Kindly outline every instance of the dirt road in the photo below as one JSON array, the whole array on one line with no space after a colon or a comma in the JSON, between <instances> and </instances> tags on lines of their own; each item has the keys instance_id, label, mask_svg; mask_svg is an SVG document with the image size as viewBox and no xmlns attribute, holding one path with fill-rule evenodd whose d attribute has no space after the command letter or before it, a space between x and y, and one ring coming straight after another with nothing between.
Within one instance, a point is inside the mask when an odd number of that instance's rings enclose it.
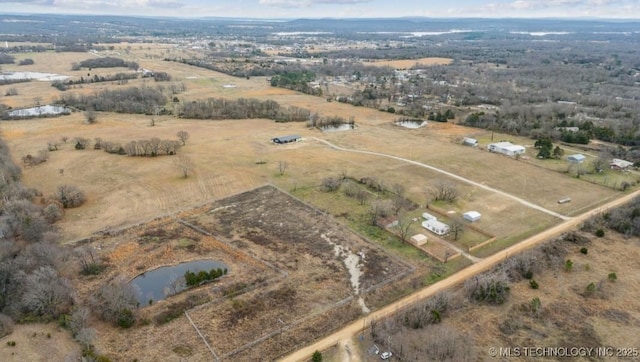
<instances>
[{"instance_id":1,"label":"dirt road","mask_svg":"<svg viewBox=\"0 0 640 362\"><path fill-rule=\"evenodd\" d=\"M515 245L484 259L441 281L416 292L349 324L342 329L311 344L285 357L280 361L303 361L309 358L315 350L322 351L339 343L343 344L354 336L362 331L363 326L373 319L379 320L391 315L402 309L424 300L456 285L478 274L491 268L502 261L512 256L543 242L575 228L585 220L595 215L628 202L635 197L640 196L640 189L608 203L602 206L573 218L529 238Z\"/></svg>"}]
</instances>

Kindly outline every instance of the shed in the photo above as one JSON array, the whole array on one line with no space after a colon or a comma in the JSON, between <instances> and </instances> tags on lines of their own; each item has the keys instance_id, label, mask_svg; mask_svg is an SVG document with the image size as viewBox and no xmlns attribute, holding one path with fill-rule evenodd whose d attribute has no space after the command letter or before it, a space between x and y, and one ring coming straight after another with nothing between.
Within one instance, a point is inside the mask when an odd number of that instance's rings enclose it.
<instances>
[{"instance_id":1,"label":"shed","mask_svg":"<svg viewBox=\"0 0 640 362\"><path fill-rule=\"evenodd\" d=\"M416 234L410 238L410 242L415 245L417 246L421 246L425 244L426 244L428 239L426 235L422 234Z\"/></svg>"},{"instance_id":2,"label":"shed","mask_svg":"<svg viewBox=\"0 0 640 362\"><path fill-rule=\"evenodd\" d=\"M480 220L481 219L481 215L479 212L475 211L470 211L463 213L463 215L462 215L464 219L470 222L475 222Z\"/></svg>"},{"instance_id":3,"label":"shed","mask_svg":"<svg viewBox=\"0 0 640 362\"><path fill-rule=\"evenodd\" d=\"M567 160L571 163L582 163L586 158L584 155L580 154L575 154L567 157Z\"/></svg>"},{"instance_id":4,"label":"shed","mask_svg":"<svg viewBox=\"0 0 640 362\"><path fill-rule=\"evenodd\" d=\"M424 212L423 211L422 216L425 220L437 220L437 217L426 212Z\"/></svg>"},{"instance_id":5,"label":"shed","mask_svg":"<svg viewBox=\"0 0 640 362\"><path fill-rule=\"evenodd\" d=\"M465 137L464 137L462 141L462 144L466 146L477 147L478 145L478 140L473 138Z\"/></svg>"},{"instance_id":6,"label":"shed","mask_svg":"<svg viewBox=\"0 0 640 362\"><path fill-rule=\"evenodd\" d=\"M298 135L286 135L288 136L283 136L272 138L272 140L270 140L274 143L281 144L289 143L298 141L302 138Z\"/></svg>"},{"instance_id":7,"label":"shed","mask_svg":"<svg viewBox=\"0 0 640 362\"><path fill-rule=\"evenodd\" d=\"M393 215L390 215L390 216L378 218L375 223L380 227L385 228L390 228L394 227L398 225L399 221L397 217Z\"/></svg>"}]
</instances>

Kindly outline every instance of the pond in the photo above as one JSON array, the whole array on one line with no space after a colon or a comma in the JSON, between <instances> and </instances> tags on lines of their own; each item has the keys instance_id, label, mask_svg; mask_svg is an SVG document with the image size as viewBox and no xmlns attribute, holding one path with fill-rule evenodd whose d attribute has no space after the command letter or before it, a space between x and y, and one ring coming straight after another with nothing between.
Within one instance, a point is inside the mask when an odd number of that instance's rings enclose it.
<instances>
[{"instance_id":1,"label":"pond","mask_svg":"<svg viewBox=\"0 0 640 362\"><path fill-rule=\"evenodd\" d=\"M427 125L427 121L419 120L404 120L402 121L398 121L394 122L394 124L402 127L413 129L415 129L423 127Z\"/></svg>"},{"instance_id":2,"label":"pond","mask_svg":"<svg viewBox=\"0 0 640 362\"><path fill-rule=\"evenodd\" d=\"M33 107L29 108L19 109L8 112L7 115L10 118L27 118L43 116L59 115L64 114L71 114L71 109L63 106L51 105L43 105L41 106Z\"/></svg>"},{"instance_id":3,"label":"pond","mask_svg":"<svg viewBox=\"0 0 640 362\"><path fill-rule=\"evenodd\" d=\"M209 271L212 269L229 269L226 265L220 261L208 260L197 260L199 261L186 262L171 266L161 267L144 273L131 280L130 284L136 291L138 301L142 307L148 305L150 300L154 302L164 299L169 296L180 292L186 289L186 283L184 277L186 271L196 272L203 271Z\"/></svg>"},{"instance_id":4,"label":"pond","mask_svg":"<svg viewBox=\"0 0 640 362\"><path fill-rule=\"evenodd\" d=\"M321 126L320 129L323 132L333 132L346 131L350 130L355 129L355 124L345 123L346 124L333 125Z\"/></svg>"}]
</instances>

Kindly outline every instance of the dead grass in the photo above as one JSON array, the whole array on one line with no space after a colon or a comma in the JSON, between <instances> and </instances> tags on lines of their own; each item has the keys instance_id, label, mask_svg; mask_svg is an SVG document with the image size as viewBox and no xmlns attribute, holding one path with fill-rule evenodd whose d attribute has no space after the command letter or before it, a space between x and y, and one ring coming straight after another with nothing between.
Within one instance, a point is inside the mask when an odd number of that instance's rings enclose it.
<instances>
[{"instance_id":1,"label":"dead grass","mask_svg":"<svg viewBox=\"0 0 640 362\"><path fill-rule=\"evenodd\" d=\"M427 58L414 59L398 60L389 60L373 61L363 62L367 65L383 66L387 66L391 67L395 69L408 69L414 67L418 68L427 66L440 65L447 65L454 61L450 58L429 57Z\"/></svg>"},{"instance_id":2,"label":"dead grass","mask_svg":"<svg viewBox=\"0 0 640 362\"><path fill-rule=\"evenodd\" d=\"M34 323L36 324L21 324L15 325L13 333L5 337L0 339L0 355L3 361L11 362L34 361L53 361L78 360L80 356L80 348L75 341L73 341L68 331L58 327L55 323L45 324ZM15 346L10 346L6 343L11 341L15 342Z\"/></svg>"}]
</instances>

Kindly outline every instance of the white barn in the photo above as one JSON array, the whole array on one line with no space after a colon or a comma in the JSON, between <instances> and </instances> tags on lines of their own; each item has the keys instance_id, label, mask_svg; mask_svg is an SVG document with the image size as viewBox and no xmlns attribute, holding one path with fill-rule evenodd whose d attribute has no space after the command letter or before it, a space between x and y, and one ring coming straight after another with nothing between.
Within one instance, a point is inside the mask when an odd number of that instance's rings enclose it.
<instances>
[{"instance_id":1,"label":"white barn","mask_svg":"<svg viewBox=\"0 0 640 362\"><path fill-rule=\"evenodd\" d=\"M525 150L526 150L524 146L519 145L515 145L509 142L499 142L497 143L490 143L487 147L490 152L494 152L504 154L513 157L520 154L524 154Z\"/></svg>"}]
</instances>

